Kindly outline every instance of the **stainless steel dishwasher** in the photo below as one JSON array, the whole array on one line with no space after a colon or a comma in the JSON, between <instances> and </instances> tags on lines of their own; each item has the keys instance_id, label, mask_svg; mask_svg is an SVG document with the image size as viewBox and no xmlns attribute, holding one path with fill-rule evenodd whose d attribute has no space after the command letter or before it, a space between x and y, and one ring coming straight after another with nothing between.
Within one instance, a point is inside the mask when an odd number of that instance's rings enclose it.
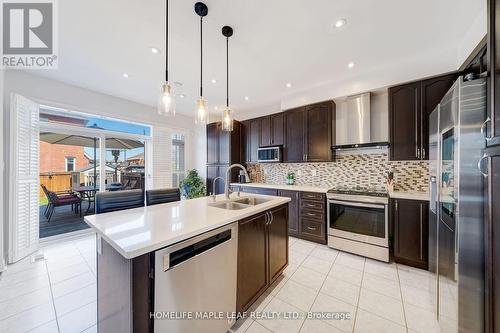
<instances>
[{"instance_id":1,"label":"stainless steel dishwasher","mask_svg":"<svg viewBox=\"0 0 500 333\"><path fill-rule=\"evenodd\" d=\"M155 254L154 312L163 312L162 319L154 318L154 333L193 333L202 332L225 333L236 321L226 317L226 313L230 313L236 311L237 265L237 239L238 223L233 224L214 230L158 251ZM224 313L224 319L208 319L199 317L198 315L210 315L217 313ZM165 315L185 318L170 319L164 317Z\"/></svg>"}]
</instances>

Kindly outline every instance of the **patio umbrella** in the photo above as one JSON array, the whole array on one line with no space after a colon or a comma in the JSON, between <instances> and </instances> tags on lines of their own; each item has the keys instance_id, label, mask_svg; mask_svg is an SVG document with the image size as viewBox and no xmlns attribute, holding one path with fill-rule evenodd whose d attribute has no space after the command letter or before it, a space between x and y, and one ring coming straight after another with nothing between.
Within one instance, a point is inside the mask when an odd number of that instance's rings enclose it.
<instances>
[{"instance_id":1,"label":"patio umbrella","mask_svg":"<svg viewBox=\"0 0 500 333\"><path fill-rule=\"evenodd\" d=\"M40 141L46 142L52 144L68 145L72 146L93 147L94 149L94 186L96 186L95 182L96 176L96 160L97 138L77 135L64 134L48 132L41 132L40 135ZM106 148L115 149L131 149L144 147L144 143L140 141L136 140L129 139L111 138L106 138L105 143Z\"/></svg>"}]
</instances>

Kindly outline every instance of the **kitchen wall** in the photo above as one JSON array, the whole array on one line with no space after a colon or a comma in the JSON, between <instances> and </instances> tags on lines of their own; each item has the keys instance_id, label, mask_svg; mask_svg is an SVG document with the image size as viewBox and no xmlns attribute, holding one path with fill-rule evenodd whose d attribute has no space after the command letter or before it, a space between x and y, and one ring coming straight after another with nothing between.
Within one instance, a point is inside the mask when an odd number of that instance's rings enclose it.
<instances>
[{"instance_id":1,"label":"kitchen wall","mask_svg":"<svg viewBox=\"0 0 500 333\"><path fill-rule=\"evenodd\" d=\"M429 174L428 167L428 161L388 161L387 149L373 151L343 152L338 154L335 162L317 163L273 163L251 164L247 166L252 182L275 184L284 184L286 177L289 172L295 173L296 184L332 188L370 187L379 190L385 190L385 177L389 171L394 171L394 184L395 190L406 191L427 191Z\"/></svg>"}]
</instances>

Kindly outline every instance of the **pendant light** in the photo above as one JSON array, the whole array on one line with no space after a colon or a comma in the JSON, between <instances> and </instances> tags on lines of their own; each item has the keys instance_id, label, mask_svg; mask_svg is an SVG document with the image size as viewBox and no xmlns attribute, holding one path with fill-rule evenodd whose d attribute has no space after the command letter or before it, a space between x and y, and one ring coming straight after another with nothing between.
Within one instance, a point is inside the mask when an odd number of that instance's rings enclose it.
<instances>
[{"instance_id":1,"label":"pendant light","mask_svg":"<svg viewBox=\"0 0 500 333\"><path fill-rule=\"evenodd\" d=\"M171 85L169 84L168 71L168 0L166 0L165 3L166 12L165 19L165 73L165 81L162 85L160 95L158 99L158 114L166 116L171 116L175 115L175 100Z\"/></svg>"},{"instance_id":2,"label":"pendant light","mask_svg":"<svg viewBox=\"0 0 500 333\"><path fill-rule=\"evenodd\" d=\"M222 33L226 38L226 106L223 112L222 123L222 131L233 131L233 123L234 121L232 111L229 106L229 62L228 43L229 39L233 34L233 29L229 26L224 26L222 29Z\"/></svg>"},{"instance_id":3,"label":"pendant light","mask_svg":"<svg viewBox=\"0 0 500 333\"><path fill-rule=\"evenodd\" d=\"M201 2L197 2L194 7L196 14L200 16L200 96L197 102L197 113L195 122L200 125L204 125L208 124L208 112L205 105L205 101L203 97L203 17L208 14L208 9L206 5Z\"/></svg>"}]
</instances>

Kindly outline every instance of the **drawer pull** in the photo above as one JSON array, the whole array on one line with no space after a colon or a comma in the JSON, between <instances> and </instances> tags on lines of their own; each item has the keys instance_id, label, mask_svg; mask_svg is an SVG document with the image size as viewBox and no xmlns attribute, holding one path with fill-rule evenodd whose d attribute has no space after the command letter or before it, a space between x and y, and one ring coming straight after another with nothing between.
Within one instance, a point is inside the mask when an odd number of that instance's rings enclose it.
<instances>
[{"instance_id":1,"label":"drawer pull","mask_svg":"<svg viewBox=\"0 0 500 333\"><path fill-rule=\"evenodd\" d=\"M312 216L316 216L317 214L309 212L308 214L307 212L307 215Z\"/></svg>"},{"instance_id":2,"label":"drawer pull","mask_svg":"<svg viewBox=\"0 0 500 333\"><path fill-rule=\"evenodd\" d=\"M307 226L307 229L314 231L317 229L315 227L311 227Z\"/></svg>"}]
</instances>

